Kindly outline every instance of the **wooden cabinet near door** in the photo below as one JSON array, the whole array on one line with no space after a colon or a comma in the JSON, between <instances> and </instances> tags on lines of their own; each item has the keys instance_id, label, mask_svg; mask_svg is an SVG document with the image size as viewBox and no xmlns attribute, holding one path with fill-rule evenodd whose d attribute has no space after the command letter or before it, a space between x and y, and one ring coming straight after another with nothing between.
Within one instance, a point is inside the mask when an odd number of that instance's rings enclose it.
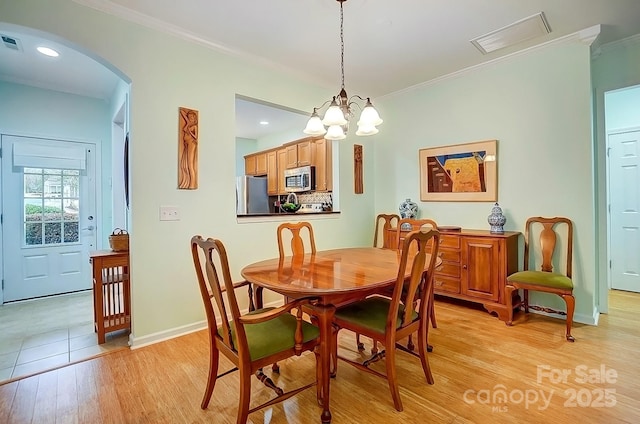
<instances>
[{"instance_id":1,"label":"wooden cabinet near door","mask_svg":"<svg viewBox=\"0 0 640 424\"><path fill-rule=\"evenodd\" d=\"M505 322L508 318L508 311L506 306L505 289L507 275L518 271L518 242L519 232L506 232L502 234L494 234L484 230L462 230L458 232L441 232L440 255L443 263L434 274L434 289L436 294L483 304L484 308L489 312L496 313L499 318ZM387 233L388 240L395 240L396 234L396 229L392 227Z\"/></svg>"},{"instance_id":2,"label":"wooden cabinet near door","mask_svg":"<svg viewBox=\"0 0 640 424\"><path fill-rule=\"evenodd\" d=\"M93 271L94 324L99 344L105 343L105 333L131 328L129 262L129 251L120 251L102 250L91 252L89 256Z\"/></svg>"}]
</instances>

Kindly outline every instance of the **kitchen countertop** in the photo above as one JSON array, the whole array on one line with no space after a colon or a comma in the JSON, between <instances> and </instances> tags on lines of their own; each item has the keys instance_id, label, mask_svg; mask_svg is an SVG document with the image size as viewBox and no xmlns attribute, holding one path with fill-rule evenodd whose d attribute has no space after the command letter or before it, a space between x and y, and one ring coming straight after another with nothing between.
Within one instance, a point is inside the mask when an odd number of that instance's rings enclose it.
<instances>
[{"instance_id":1,"label":"kitchen countertop","mask_svg":"<svg viewBox=\"0 0 640 424\"><path fill-rule=\"evenodd\" d=\"M289 217L294 216L307 216L322 215L326 215L339 214L339 211L323 211L321 212L307 212L285 213L271 213L255 214L251 214L237 215L237 218L244 218L265 217L274 217L285 216Z\"/></svg>"}]
</instances>

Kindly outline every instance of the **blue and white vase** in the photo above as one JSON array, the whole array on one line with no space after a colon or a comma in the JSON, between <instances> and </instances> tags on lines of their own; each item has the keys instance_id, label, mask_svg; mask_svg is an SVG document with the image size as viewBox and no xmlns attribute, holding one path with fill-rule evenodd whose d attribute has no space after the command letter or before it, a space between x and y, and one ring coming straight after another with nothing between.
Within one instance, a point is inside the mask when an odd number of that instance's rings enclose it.
<instances>
[{"instance_id":1,"label":"blue and white vase","mask_svg":"<svg viewBox=\"0 0 640 424\"><path fill-rule=\"evenodd\" d=\"M492 208L491 213L488 217L488 222L490 225L490 232L493 233L500 234L504 233L504 225L506 222L506 218L503 214L502 210L497 202L496 202Z\"/></svg>"},{"instance_id":2,"label":"blue and white vase","mask_svg":"<svg viewBox=\"0 0 640 424\"><path fill-rule=\"evenodd\" d=\"M399 205L399 211L401 218L417 218L418 207L416 203L411 201L412 200L408 198Z\"/></svg>"}]
</instances>

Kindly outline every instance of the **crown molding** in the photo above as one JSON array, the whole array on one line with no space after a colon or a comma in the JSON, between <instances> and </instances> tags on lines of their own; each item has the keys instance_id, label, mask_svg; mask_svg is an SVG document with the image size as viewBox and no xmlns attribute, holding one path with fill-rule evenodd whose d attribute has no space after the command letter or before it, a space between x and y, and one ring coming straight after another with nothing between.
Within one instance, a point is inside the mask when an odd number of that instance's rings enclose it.
<instances>
[{"instance_id":1,"label":"crown molding","mask_svg":"<svg viewBox=\"0 0 640 424\"><path fill-rule=\"evenodd\" d=\"M389 94L378 97L382 99L409 92L448 80L457 78L461 76L495 64L510 60L516 57L527 55L533 52L545 49L552 46L570 43L577 41L590 46L600 33L600 25L596 25L577 32L542 43L507 55L503 56L475 65L460 70L428 81L423 82Z\"/></svg>"},{"instance_id":2,"label":"crown molding","mask_svg":"<svg viewBox=\"0 0 640 424\"><path fill-rule=\"evenodd\" d=\"M108 0L72 0L73 2L145 27L180 38L186 41L192 42L224 54L252 63L252 64L288 74L305 81L320 85L324 87L328 87L327 82L316 79L307 74L282 65L262 57L232 48L223 44L217 43L199 36L182 28L168 22L154 18Z\"/></svg>"}]
</instances>

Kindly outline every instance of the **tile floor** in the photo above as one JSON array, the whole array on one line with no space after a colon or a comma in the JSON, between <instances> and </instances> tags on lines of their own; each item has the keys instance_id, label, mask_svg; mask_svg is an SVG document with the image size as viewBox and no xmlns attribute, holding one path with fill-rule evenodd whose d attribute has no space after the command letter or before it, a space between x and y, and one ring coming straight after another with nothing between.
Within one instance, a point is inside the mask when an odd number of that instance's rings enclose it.
<instances>
[{"instance_id":1,"label":"tile floor","mask_svg":"<svg viewBox=\"0 0 640 424\"><path fill-rule=\"evenodd\" d=\"M8 381L100 355L113 350L128 348L128 329L107 334L106 343L98 346L97 336L93 328L93 304L91 291L75 293L7 304L0 306L0 384Z\"/></svg>"}]
</instances>

